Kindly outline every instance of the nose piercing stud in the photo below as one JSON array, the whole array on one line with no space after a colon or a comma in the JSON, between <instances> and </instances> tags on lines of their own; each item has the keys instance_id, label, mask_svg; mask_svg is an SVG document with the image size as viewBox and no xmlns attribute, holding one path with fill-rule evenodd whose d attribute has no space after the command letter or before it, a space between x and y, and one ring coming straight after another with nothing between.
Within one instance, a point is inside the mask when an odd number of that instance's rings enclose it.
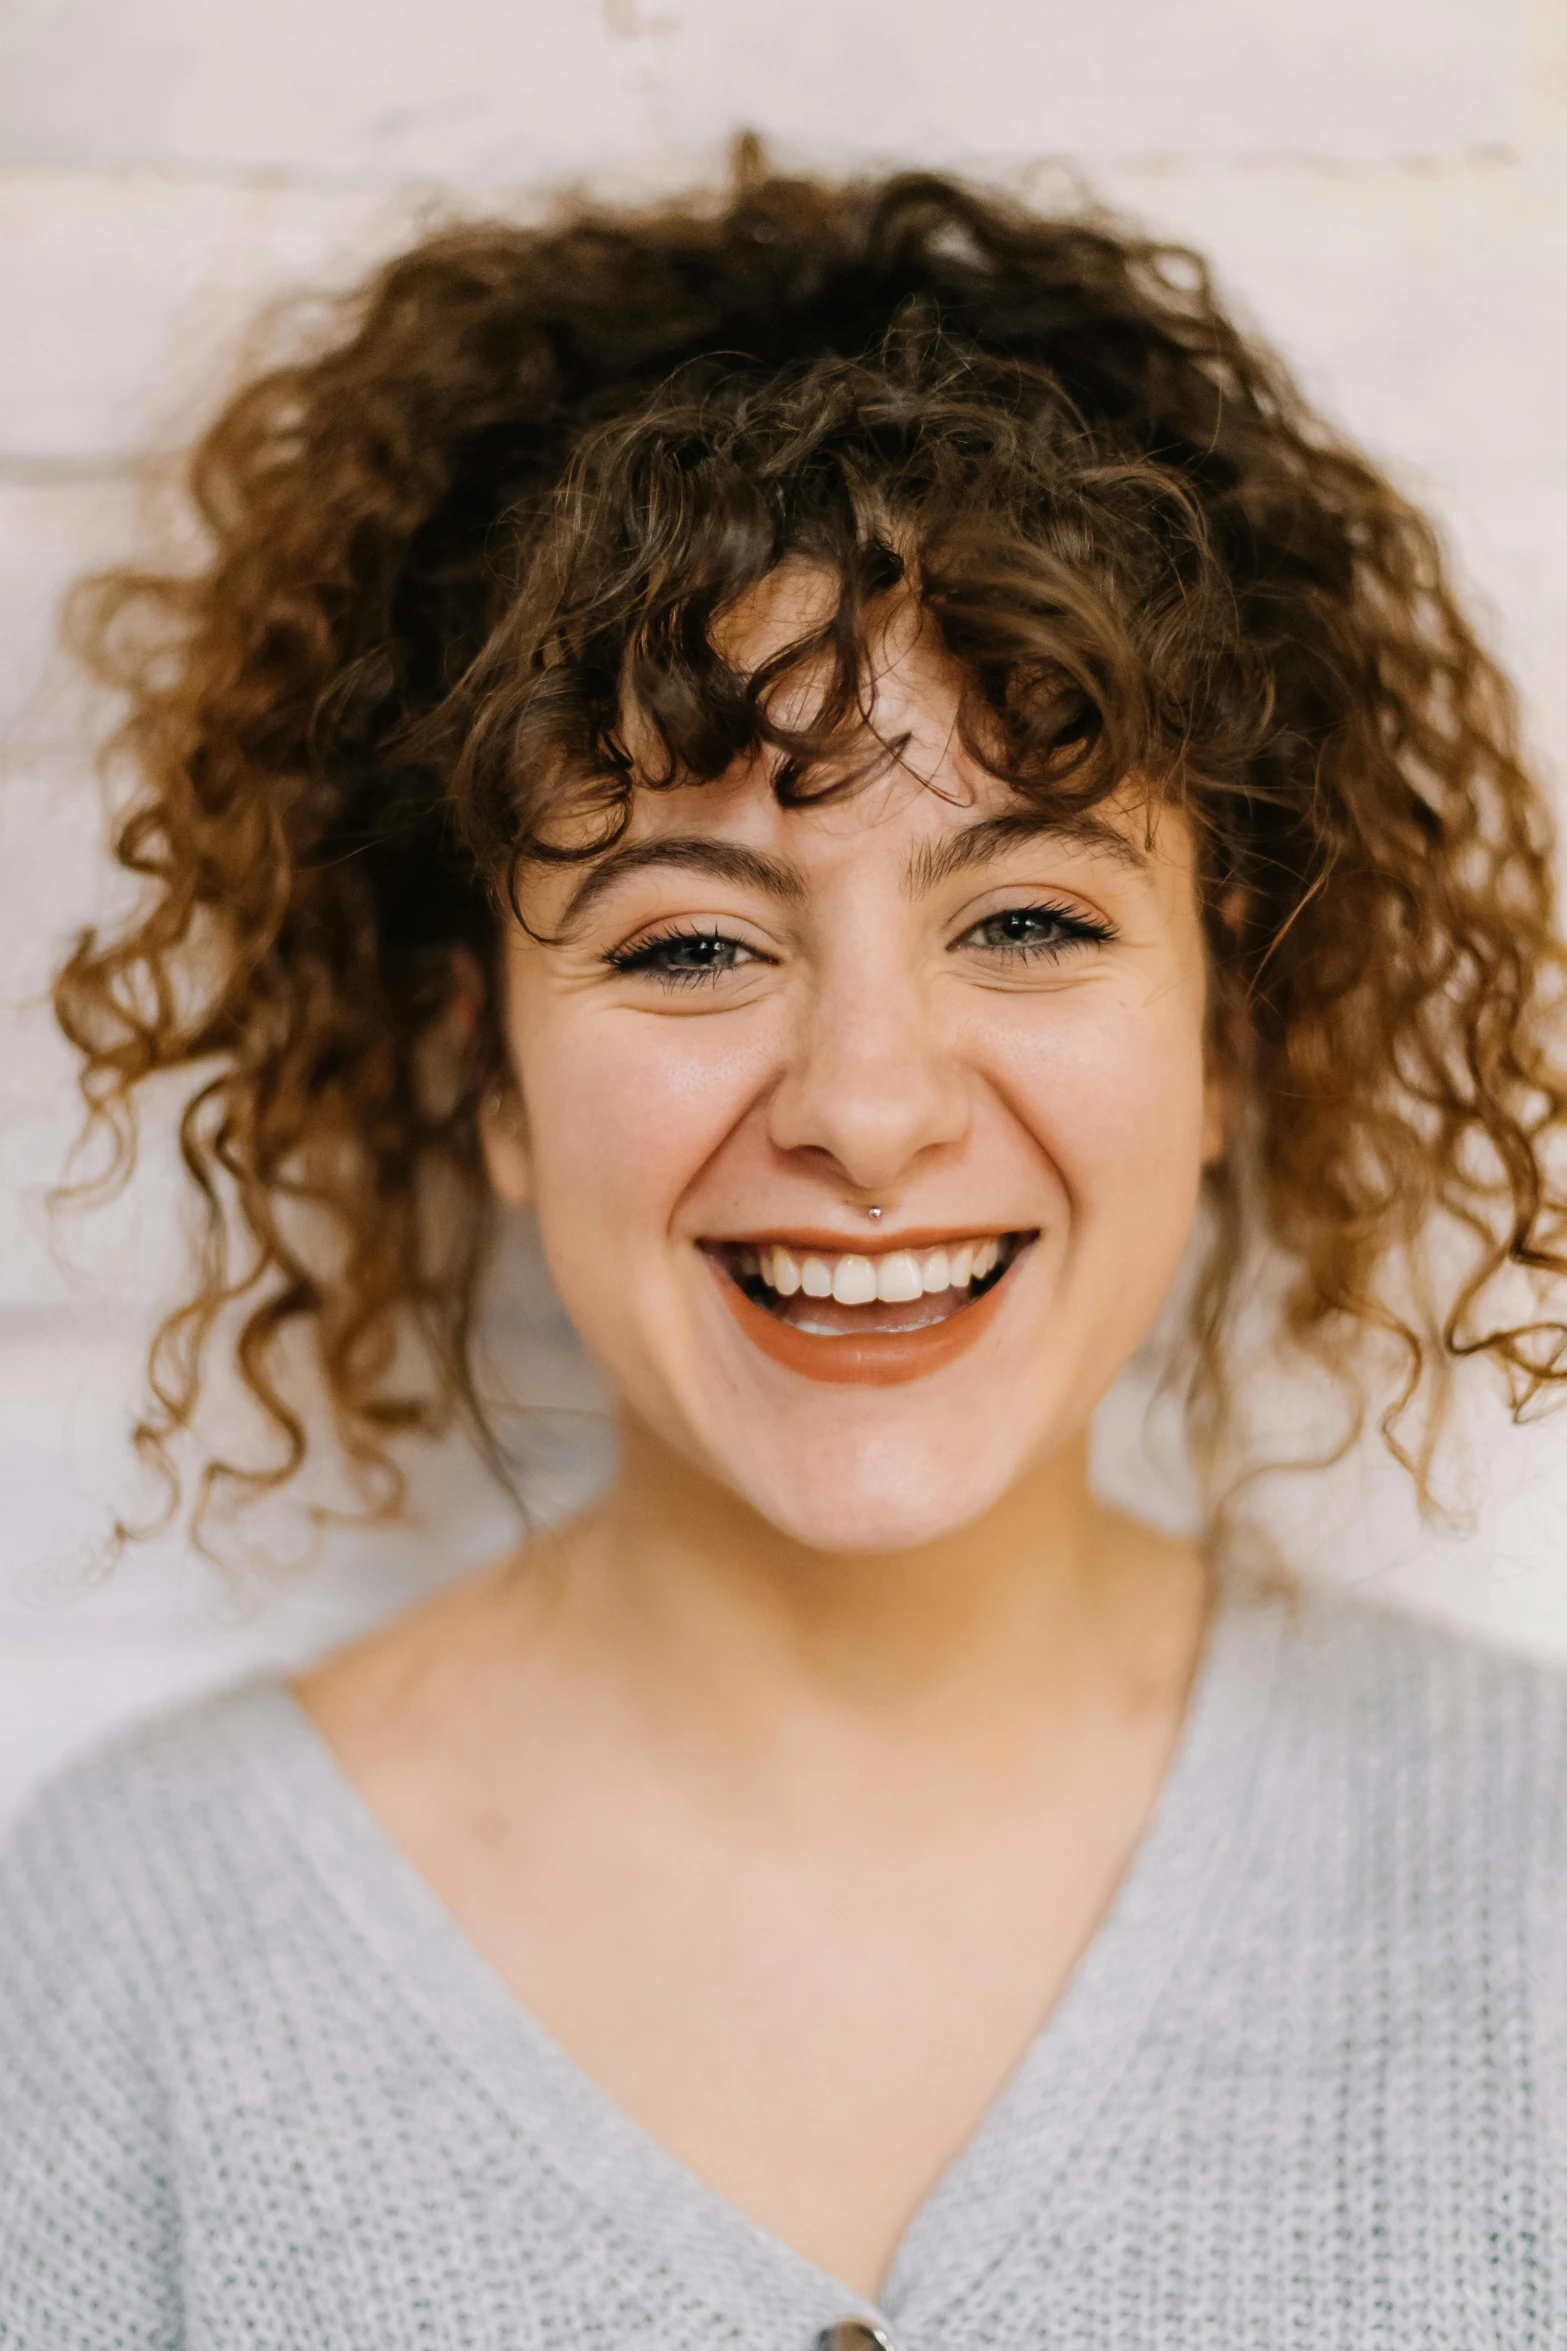
<instances>
[{"instance_id":1,"label":"nose piercing stud","mask_svg":"<svg viewBox=\"0 0 1567 2351\"><path fill-rule=\"evenodd\" d=\"M879 1219L884 1212L881 1206L869 1206L866 1211L867 1216L873 1220Z\"/></svg>"}]
</instances>

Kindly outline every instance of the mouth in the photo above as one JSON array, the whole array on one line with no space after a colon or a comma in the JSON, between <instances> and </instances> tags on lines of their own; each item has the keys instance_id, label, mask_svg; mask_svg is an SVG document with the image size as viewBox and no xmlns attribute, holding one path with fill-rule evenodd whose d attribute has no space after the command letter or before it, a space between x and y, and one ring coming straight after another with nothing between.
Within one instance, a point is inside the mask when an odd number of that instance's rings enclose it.
<instances>
[{"instance_id":1,"label":"mouth","mask_svg":"<svg viewBox=\"0 0 1567 2351\"><path fill-rule=\"evenodd\" d=\"M977 1341L992 1320L1012 1271L1038 1236L1038 1229L942 1236L904 1235L877 1252L850 1252L773 1239L703 1242L698 1246L715 1270L725 1302L747 1336L777 1362L808 1377L830 1383L889 1384L917 1378L951 1360Z\"/></svg>"}]
</instances>

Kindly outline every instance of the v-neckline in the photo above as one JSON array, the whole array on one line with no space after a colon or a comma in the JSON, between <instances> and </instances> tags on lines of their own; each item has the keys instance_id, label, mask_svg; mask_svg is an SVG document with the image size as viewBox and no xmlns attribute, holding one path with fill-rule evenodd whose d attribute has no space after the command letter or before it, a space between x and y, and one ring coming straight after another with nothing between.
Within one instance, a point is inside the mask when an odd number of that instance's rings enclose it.
<instances>
[{"instance_id":1,"label":"v-neckline","mask_svg":"<svg viewBox=\"0 0 1567 2351\"><path fill-rule=\"evenodd\" d=\"M1281 1605L1221 1589L1172 1759L1144 1830L1108 1910L1048 2018L956 2157L905 2227L877 2303L869 2301L767 2231L669 2152L563 2050L462 1930L371 1810L304 1709L281 1681L254 1685L231 1716L263 1794L346 1921L474 2084L542 2160L598 2211L607 2230L680 2271L695 2295L731 2321L749 2306L798 2306L803 2329L851 2316L927 2327L996 2265L1069 2171L1084 2137L1131 2062L1192 1924L1203 1915L1247 1813L1284 1621Z\"/></svg>"}]
</instances>

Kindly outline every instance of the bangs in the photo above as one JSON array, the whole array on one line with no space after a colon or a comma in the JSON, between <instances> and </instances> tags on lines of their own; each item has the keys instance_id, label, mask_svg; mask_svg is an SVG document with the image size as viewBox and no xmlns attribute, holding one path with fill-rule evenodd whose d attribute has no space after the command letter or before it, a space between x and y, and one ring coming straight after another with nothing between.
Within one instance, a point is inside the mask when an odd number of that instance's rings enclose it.
<instances>
[{"instance_id":1,"label":"bangs","mask_svg":"<svg viewBox=\"0 0 1567 2351\"><path fill-rule=\"evenodd\" d=\"M1070 822L1133 777L1146 793L1179 793L1191 771L1218 778L1246 761L1268 698L1248 676L1231 594L1189 486L1151 457L1087 429L1050 375L918 338L887 347L872 362L824 364L760 381L740 367L687 369L633 416L586 439L546 509L517 518L520 559L504 619L444 714L461 821L492 887L509 899L521 864L595 857L622 836L637 792L711 781L758 761L784 805L848 793L904 761L909 741L878 726L876 682L899 641L929 630L959 679L955 727L965 753L1021 796Z\"/></svg>"}]
</instances>

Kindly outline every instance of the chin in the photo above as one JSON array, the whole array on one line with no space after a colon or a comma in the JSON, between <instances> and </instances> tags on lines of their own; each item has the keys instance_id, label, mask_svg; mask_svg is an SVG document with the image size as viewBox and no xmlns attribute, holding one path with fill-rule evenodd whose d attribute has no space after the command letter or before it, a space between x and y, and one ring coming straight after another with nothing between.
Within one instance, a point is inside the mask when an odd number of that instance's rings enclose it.
<instances>
[{"instance_id":1,"label":"chin","mask_svg":"<svg viewBox=\"0 0 1567 2351\"><path fill-rule=\"evenodd\" d=\"M834 1448L835 1458L826 1463L790 1459L729 1465L725 1481L762 1517L790 1540L814 1551L865 1556L913 1551L951 1536L982 1517L998 1503L1023 1472L1030 1449L987 1446L937 1448L880 1437Z\"/></svg>"}]
</instances>

